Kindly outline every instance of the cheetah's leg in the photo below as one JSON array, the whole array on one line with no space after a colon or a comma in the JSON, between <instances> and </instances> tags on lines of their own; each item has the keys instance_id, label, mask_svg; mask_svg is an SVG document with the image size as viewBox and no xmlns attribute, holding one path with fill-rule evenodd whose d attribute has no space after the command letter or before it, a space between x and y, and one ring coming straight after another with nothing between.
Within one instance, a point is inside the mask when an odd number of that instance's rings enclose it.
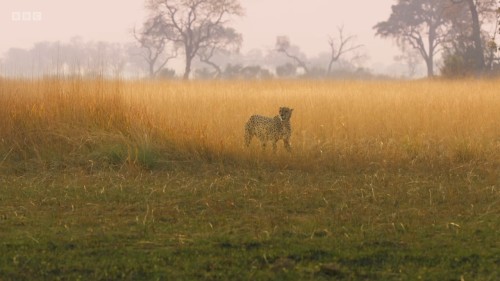
<instances>
[{"instance_id":1,"label":"cheetah's leg","mask_svg":"<svg viewBox=\"0 0 500 281\"><path fill-rule=\"evenodd\" d=\"M291 146L289 140L290 139L284 139L284 145L285 149L289 152L291 152Z\"/></svg>"},{"instance_id":2,"label":"cheetah's leg","mask_svg":"<svg viewBox=\"0 0 500 281\"><path fill-rule=\"evenodd\" d=\"M263 141L261 140L262 151L265 151L266 145L266 141Z\"/></svg>"},{"instance_id":3,"label":"cheetah's leg","mask_svg":"<svg viewBox=\"0 0 500 281\"><path fill-rule=\"evenodd\" d=\"M253 132L251 130L248 126L246 126L245 131L245 143L246 147L249 147L251 141L253 136Z\"/></svg>"},{"instance_id":4,"label":"cheetah's leg","mask_svg":"<svg viewBox=\"0 0 500 281\"><path fill-rule=\"evenodd\" d=\"M273 152L276 153L277 149L277 141L279 140L274 140L273 143Z\"/></svg>"}]
</instances>

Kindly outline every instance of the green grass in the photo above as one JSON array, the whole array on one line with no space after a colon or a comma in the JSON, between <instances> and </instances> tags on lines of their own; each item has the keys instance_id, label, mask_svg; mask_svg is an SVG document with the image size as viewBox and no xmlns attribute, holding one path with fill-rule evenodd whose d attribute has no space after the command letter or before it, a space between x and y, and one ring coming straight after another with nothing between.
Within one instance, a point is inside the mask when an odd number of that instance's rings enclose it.
<instances>
[{"instance_id":1,"label":"green grass","mask_svg":"<svg viewBox=\"0 0 500 281\"><path fill-rule=\"evenodd\" d=\"M374 169L341 172L294 170L264 165L260 168L242 167L224 164L186 161L167 165L157 165L156 169L126 168L94 171L90 169L43 170L25 173L6 173L0 180L0 280L139 280L191 280L195 279L218 280L353 280L499 280L500 252L499 244L500 216L498 178L486 175L470 166L439 173Z\"/></svg>"}]
</instances>

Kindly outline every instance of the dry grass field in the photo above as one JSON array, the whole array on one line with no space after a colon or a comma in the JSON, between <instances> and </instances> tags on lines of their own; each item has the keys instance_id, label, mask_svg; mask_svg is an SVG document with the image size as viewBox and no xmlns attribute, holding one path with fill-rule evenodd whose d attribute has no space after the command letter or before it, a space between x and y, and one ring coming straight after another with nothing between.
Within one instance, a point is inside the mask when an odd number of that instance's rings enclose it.
<instances>
[{"instance_id":1,"label":"dry grass field","mask_svg":"<svg viewBox=\"0 0 500 281\"><path fill-rule=\"evenodd\" d=\"M43 165L62 157L85 162L95 150L112 146L128 148L124 156L129 162L137 160L137 152L154 153L170 149L169 153L186 152L190 157L223 161L229 159L243 162L277 157L258 153L258 142L254 140L254 148L250 153L243 148L243 128L248 117L253 114L275 116L279 106L289 106L295 109L292 119L294 152L292 157L280 153L277 158L282 162L297 168L331 169L362 168L372 165L411 168L415 166L432 168L454 168L473 163L475 168L491 168L498 164L500 141L500 98L497 81L431 82L333 82L311 81L269 82L139 82L60 80L44 80L35 82L3 81L0 89L2 109L0 113L3 161L14 158Z\"/></svg>"},{"instance_id":2,"label":"dry grass field","mask_svg":"<svg viewBox=\"0 0 500 281\"><path fill-rule=\"evenodd\" d=\"M76 79L0 80L0 252L0 280L58 279L127 280L147 279L274 280L278 279L449 280L494 280L500 278L500 247L498 241L500 225L500 106L499 81L308 81L243 81L179 82L85 80ZM287 153L279 142L277 154L262 150L255 138L249 150L243 146L244 123L253 114L275 116L280 106L295 108L292 118L292 154Z\"/></svg>"}]
</instances>

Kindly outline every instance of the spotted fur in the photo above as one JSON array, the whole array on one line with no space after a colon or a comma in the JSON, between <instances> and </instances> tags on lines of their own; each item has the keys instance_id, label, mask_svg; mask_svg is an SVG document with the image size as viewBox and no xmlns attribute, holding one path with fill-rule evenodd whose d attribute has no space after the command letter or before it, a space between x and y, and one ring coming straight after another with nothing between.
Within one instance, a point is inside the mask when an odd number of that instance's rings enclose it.
<instances>
[{"instance_id":1,"label":"spotted fur","mask_svg":"<svg viewBox=\"0 0 500 281\"><path fill-rule=\"evenodd\" d=\"M268 141L273 142L273 151L276 151L277 147L277 142L282 139L284 143L284 146L287 151L291 152L290 138L292 131L290 121L293 109L286 107L280 107L278 116L272 117L267 117L259 115L254 115L250 117L245 126L245 145L248 147L251 141L254 136L260 140L263 151L264 150Z\"/></svg>"}]
</instances>

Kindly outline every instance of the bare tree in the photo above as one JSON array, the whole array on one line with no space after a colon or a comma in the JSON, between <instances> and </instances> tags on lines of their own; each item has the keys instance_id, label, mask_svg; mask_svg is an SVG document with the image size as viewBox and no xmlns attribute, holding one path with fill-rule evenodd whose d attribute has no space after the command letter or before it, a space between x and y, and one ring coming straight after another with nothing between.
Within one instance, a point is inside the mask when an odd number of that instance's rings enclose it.
<instances>
[{"instance_id":1,"label":"bare tree","mask_svg":"<svg viewBox=\"0 0 500 281\"><path fill-rule=\"evenodd\" d=\"M241 34L237 33L233 28L228 28L220 26L215 28L214 27L213 35L199 51L198 53L198 57L200 61L214 68L216 72L215 78L219 78L222 73L221 67L217 63L212 60L214 56L217 52L224 53L230 53L234 51L237 52L241 46L243 40Z\"/></svg>"},{"instance_id":2,"label":"bare tree","mask_svg":"<svg viewBox=\"0 0 500 281\"><path fill-rule=\"evenodd\" d=\"M278 36L276 40L276 51L280 53L282 53L296 62L298 66L302 68L304 70L305 74L309 73L309 69L306 64L305 58L301 58L300 59L299 54L294 54L293 50L292 52L293 47L290 42L290 39L286 36Z\"/></svg>"},{"instance_id":3,"label":"bare tree","mask_svg":"<svg viewBox=\"0 0 500 281\"><path fill-rule=\"evenodd\" d=\"M136 40L144 51L141 55L142 55L148 65L149 76L152 78L156 76L170 60L177 57L177 47L174 42L168 39L168 33L173 32L168 27L164 26L160 16L156 16L156 17L148 19L143 25L142 31L137 32L134 27L133 35Z\"/></svg>"},{"instance_id":4,"label":"bare tree","mask_svg":"<svg viewBox=\"0 0 500 281\"><path fill-rule=\"evenodd\" d=\"M226 26L232 16L239 16L243 15L243 9L238 0L147 0L147 7L150 12L150 19L158 19L158 25L164 30L163 35L168 39L182 45L185 56L185 68L183 78L189 79L191 69L192 61L201 49L208 48L218 28Z\"/></svg>"},{"instance_id":5,"label":"bare tree","mask_svg":"<svg viewBox=\"0 0 500 281\"><path fill-rule=\"evenodd\" d=\"M344 36L344 28L345 27L341 26L337 28L338 30L338 39L336 39L331 36L329 38L328 43L330 47L331 54L330 59L327 70L327 74L330 76L333 64L341 58L344 54L354 51L364 46L362 45L356 45L354 42L356 37L352 35Z\"/></svg>"}]
</instances>

